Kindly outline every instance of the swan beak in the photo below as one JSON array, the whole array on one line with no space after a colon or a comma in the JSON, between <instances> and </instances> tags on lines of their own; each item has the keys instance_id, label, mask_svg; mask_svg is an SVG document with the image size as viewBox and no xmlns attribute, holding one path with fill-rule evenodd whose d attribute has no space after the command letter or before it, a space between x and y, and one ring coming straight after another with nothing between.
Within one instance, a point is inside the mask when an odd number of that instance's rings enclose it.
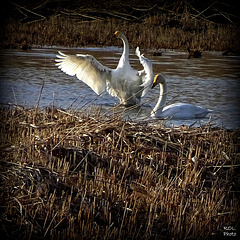
<instances>
[{"instance_id":1,"label":"swan beak","mask_svg":"<svg viewBox=\"0 0 240 240\"><path fill-rule=\"evenodd\" d=\"M153 84L151 88L152 89L158 84L154 83Z\"/></svg>"},{"instance_id":2,"label":"swan beak","mask_svg":"<svg viewBox=\"0 0 240 240\"><path fill-rule=\"evenodd\" d=\"M151 89L152 89L158 84L157 79L158 75L157 74L154 78L154 79Z\"/></svg>"},{"instance_id":3,"label":"swan beak","mask_svg":"<svg viewBox=\"0 0 240 240\"><path fill-rule=\"evenodd\" d=\"M117 31L114 33L114 37L118 37L119 31Z\"/></svg>"}]
</instances>

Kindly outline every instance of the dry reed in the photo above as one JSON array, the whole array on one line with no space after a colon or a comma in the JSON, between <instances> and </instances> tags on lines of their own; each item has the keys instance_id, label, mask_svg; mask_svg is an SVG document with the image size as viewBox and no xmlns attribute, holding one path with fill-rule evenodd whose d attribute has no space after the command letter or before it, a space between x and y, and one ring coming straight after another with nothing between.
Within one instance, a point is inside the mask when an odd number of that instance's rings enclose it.
<instances>
[{"instance_id":1,"label":"dry reed","mask_svg":"<svg viewBox=\"0 0 240 240\"><path fill-rule=\"evenodd\" d=\"M110 46L117 45L122 46L121 41L117 42L113 37L113 33L117 30L124 32L128 38L131 47L141 46L141 49L158 49L162 48L169 49L186 49L189 47L194 49L223 51L227 49L240 49L239 38L240 34L238 26L218 24L204 21L199 21L186 15L179 17L177 21L165 14L157 14L159 15L150 16L140 22L132 21L128 21L111 18L89 21L81 21L64 16L54 15L42 21L25 24L14 21L9 21L4 28L3 36L1 40L0 45L7 48L19 48L35 46L67 46L71 47L90 46ZM174 21L177 22L172 25Z\"/></svg>"},{"instance_id":2,"label":"dry reed","mask_svg":"<svg viewBox=\"0 0 240 240\"><path fill-rule=\"evenodd\" d=\"M1 126L0 130L1 144L1 233L10 239L160 239L200 239L223 236L224 227L229 226L236 228L239 221L239 155L240 151L239 132L204 126L197 128L180 127L176 128L165 128L145 122L139 123L124 121L118 116L109 117L97 114L93 115L61 110L53 107L42 110L17 108L1 109Z\"/></svg>"}]
</instances>

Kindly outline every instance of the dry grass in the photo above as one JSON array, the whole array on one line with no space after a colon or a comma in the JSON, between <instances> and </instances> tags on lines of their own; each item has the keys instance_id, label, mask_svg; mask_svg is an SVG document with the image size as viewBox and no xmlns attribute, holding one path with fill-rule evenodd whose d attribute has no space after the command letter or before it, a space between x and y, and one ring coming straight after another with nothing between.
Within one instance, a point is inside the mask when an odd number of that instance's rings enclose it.
<instances>
[{"instance_id":1,"label":"dry grass","mask_svg":"<svg viewBox=\"0 0 240 240\"><path fill-rule=\"evenodd\" d=\"M224 225L236 228L239 221L239 155L240 151L239 132L204 126L197 128L164 128L146 123L123 122L119 116L109 117L84 113L68 112L54 108L48 108L44 110L17 108L11 109L1 109L1 142L1 233L10 239L146 239L200 239L223 236Z\"/></svg>"},{"instance_id":2,"label":"dry grass","mask_svg":"<svg viewBox=\"0 0 240 240\"><path fill-rule=\"evenodd\" d=\"M62 16L52 16L45 20L41 21L24 24L20 22L11 21L6 24L2 39L0 45L4 47L11 48L22 47L23 44L42 46L47 45L79 47L82 46L115 46L118 44L122 46L121 41L117 42L113 37L113 33L117 30L123 31L129 40L131 47L139 46L146 49L157 49L161 48L172 49L186 49L189 47L194 49L224 51L227 49L240 49L239 38L240 34L238 26L217 24L209 22L196 20L186 14L179 17L169 17L165 14L147 17L143 22L126 21L112 18L100 20L86 21L82 21Z\"/></svg>"},{"instance_id":3,"label":"dry grass","mask_svg":"<svg viewBox=\"0 0 240 240\"><path fill-rule=\"evenodd\" d=\"M231 4L224 1L178 1L166 0L146 1L134 0L124 1L112 0L104 1L92 0L91 3L77 0L72 0L71 2L59 0L55 1L43 1L41 4L35 1L23 0L19 0L18 3L12 2L7 9L3 8L2 12L9 15L6 20L1 22L6 26L0 28L0 46L4 47L13 48L19 47L25 49L33 45L56 45L77 47L82 46L116 46L116 41L112 39L113 33L117 30L123 31L129 39L131 47L139 46L140 48L157 49L161 48L174 49L186 49L189 47L193 49L225 51L228 49L234 50L239 52L240 46L240 36L239 25L240 21L238 8L236 3L232 2ZM118 45L122 46L120 40Z\"/></svg>"}]
</instances>

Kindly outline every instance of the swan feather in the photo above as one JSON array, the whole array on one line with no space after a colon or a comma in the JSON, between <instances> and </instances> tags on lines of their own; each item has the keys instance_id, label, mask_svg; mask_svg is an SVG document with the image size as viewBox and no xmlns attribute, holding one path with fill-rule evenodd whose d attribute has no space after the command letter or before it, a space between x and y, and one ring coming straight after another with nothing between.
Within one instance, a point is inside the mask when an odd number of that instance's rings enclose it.
<instances>
[{"instance_id":1,"label":"swan feather","mask_svg":"<svg viewBox=\"0 0 240 240\"><path fill-rule=\"evenodd\" d=\"M138 71L139 75L142 79L142 83L143 84L139 85L145 89L142 91L142 97L146 95L147 91L151 88L153 80L154 75L153 77L152 65L151 61L147 58L145 58L143 54L140 53L139 47L137 47L136 50L136 54L138 57L144 69L142 71Z\"/></svg>"},{"instance_id":2,"label":"swan feather","mask_svg":"<svg viewBox=\"0 0 240 240\"><path fill-rule=\"evenodd\" d=\"M72 76L76 75L78 79L84 82L85 83L94 90L94 92L98 94L98 95L103 93L107 88L106 87L106 81L111 81L111 74L112 70L109 68L104 66L99 62L91 55L84 55L80 54L74 55L66 55L59 51L59 55L56 57L60 58L56 60L58 68L60 69L67 74L71 76ZM109 86L108 87L108 91L109 89L111 95L115 94L114 90Z\"/></svg>"}]
</instances>

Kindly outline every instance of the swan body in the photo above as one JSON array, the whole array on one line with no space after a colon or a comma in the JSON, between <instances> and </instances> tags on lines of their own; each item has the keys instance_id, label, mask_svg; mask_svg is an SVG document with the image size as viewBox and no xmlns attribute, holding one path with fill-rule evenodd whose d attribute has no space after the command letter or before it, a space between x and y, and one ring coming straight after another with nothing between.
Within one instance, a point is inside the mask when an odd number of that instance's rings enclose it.
<instances>
[{"instance_id":1,"label":"swan body","mask_svg":"<svg viewBox=\"0 0 240 240\"><path fill-rule=\"evenodd\" d=\"M166 101L167 85L165 79L161 74L157 74L154 79L153 83L153 87L157 85L158 83L160 86L160 93L158 101L151 114L152 117L162 118L166 119L167 118L178 120L189 119L204 118L208 113L212 112L211 110L198 106L192 104L184 103L177 103L166 106L165 105Z\"/></svg>"},{"instance_id":2,"label":"swan body","mask_svg":"<svg viewBox=\"0 0 240 240\"><path fill-rule=\"evenodd\" d=\"M203 108L203 107L185 103L176 103L167 106L163 108L162 112L159 112L159 110L155 116L155 117L167 119L166 118L176 119L180 119L184 120L185 119L204 118L209 112L208 110Z\"/></svg>"},{"instance_id":3,"label":"swan body","mask_svg":"<svg viewBox=\"0 0 240 240\"><path fill-rule=\"evenodd\" d=\"M150 61L142 55L140 53L139 48L136 49L136 53L143 67L143 71L138 71L132 68L129 61L129 45L127 40L124 34L118 31L114 33L116 37L122 39L124 47L123 48L123 53L119 61L118 65L116 69L112 69L107 67L103 65L98 61L91 55L85 55L79 54L73 55L67 55L63 53L59 52L56 60L58 68L67 74L71 76L76 75L78 79L82 81L88 85L95 93L99 95L106 91L111 95L118 98L121 104L126 105L134 105L139 103L141 99L151 87L153 80L153 76L152 65Z\"/></svg>"}]
</instances>

